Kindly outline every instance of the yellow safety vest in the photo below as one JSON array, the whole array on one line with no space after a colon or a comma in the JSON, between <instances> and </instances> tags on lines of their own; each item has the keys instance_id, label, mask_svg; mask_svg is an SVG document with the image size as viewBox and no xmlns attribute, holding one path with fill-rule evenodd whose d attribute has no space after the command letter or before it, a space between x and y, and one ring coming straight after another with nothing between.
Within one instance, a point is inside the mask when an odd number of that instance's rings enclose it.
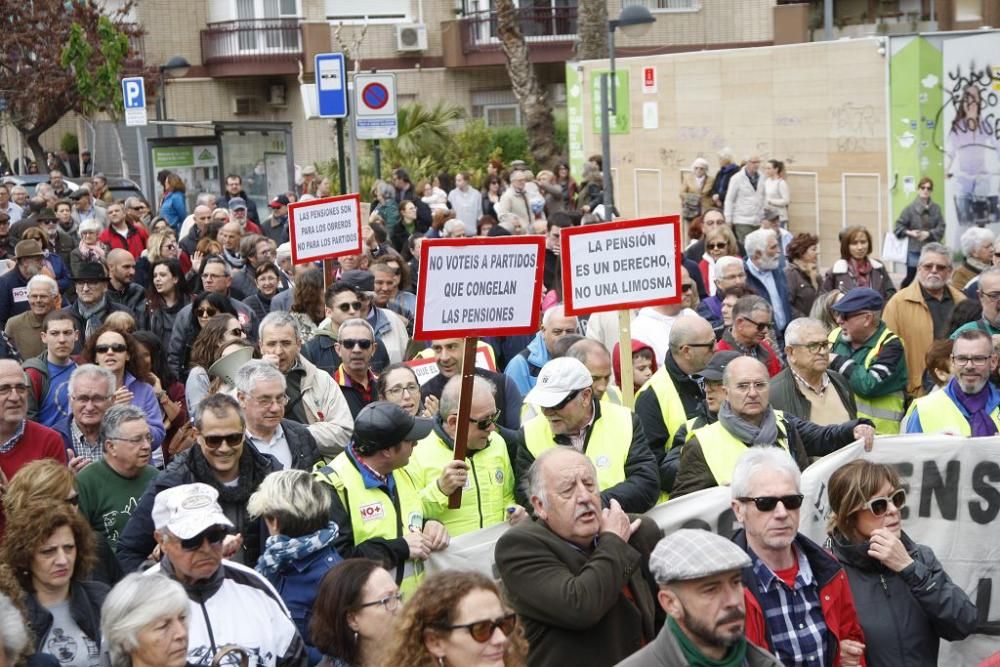
<instances>
[{"instance_id":1,"label":"yellow safety vest","mask_svg":"<svg viewBox=\"0 0 1000 667\"><path fill-rule=\"evenodd\" d=\"M343 451L328 465L314 469L315 478L334 487L349 517L355 546L373 538L394 539L403 537L409 530L421 530L425 521L421 498L412 478L405 468L394 470L392 476L395 482L396 498L390 497L381 487L367 488L360 472L347 453ZM423 575L423 564L418 561L408 560L399 564L396 570L396 581L402 591L412 593L418 587Z\"/></svg>"},{"instance_id":2,"label":"yellow safety vest","mask_svg":"<svg viewBox=\"0 0 1000 667\"><path fill-rule=\"evenodd\" d=\"M879 435L899 434L900 430L900 422L904 416L905 400L904 390L900 390L883 396L867 398L855 393L858 418L864 417L872 421ZM892 340L899 339L897 335L886 327L865 358L864 365L865 370L870 368L884 345ZM834 344L839 340L842 328L838 327L829 334L829 341Z\"/></svg>"},{"instance_id":3,"label":"yellow safety vest","mask_svg":"<svg viewBox=\"0 0 1000 667\"><path fill-rule=\"evenodd\" d=\"M637 392L636 397L647 391L652 391L656 396L665 425L671 438L676 434L678 430L688 419L682 402L664 363ZM667 450L671 444L668 440Z\"/></svg>"},{"instance_id":4,"label":"yellow safety vest","mask_svg":"<svg viewBox=\"0 0 1000 667\"><path fill-rule=\"evenodd\" d=\"M602 406L607 404L623 406L623 398L619 388L609 384L605 392L600 399ZM525 402L522 404L521 415L521 422L525 423L534 417L541 414L537 406Z\"/></svg>"},{"instance_id":5,"label":"yellow safety vest","mask_svg":"<svg viewBox=\"0 0 1000 667\"><path fill-rule=\"evenodd\" d=\"M593 462L597 471L598 485L602 491L621 483L626 480L625 465L631 443L633 414L626 408L610 404L602 404L600 416L594 423L583 453ZM524 424L525 445L533 457L537 458L545 451L557 445L547 418L543 415L538 415Z\"/></svg>"},{"instance_id":6,"label":"yellow safety vest","mask_svg":"<svg viewBox=\"0 0 1000 667\"><path fill-rule=\"evenodd\" d=\"M693 436L697 438L706 462L716 481L717 485L725 485L731 483L732 475L739 458L747 451L748 446L727 431L720 420L695 430ZM782 411L774 410L779 436L776 444L789 452L788 439Z\"/></svg>"},{"instance_id":7,"label":"yellow safety vest","mask_svg":"<svg viewBox=\"0 0 1000 667\"><path fill-rule=\"evenodd\" d=\"M454 451L436 432L432 432L415 447L406 469L417 486L429 519L436 519L444 524L452 537L500 523L505 520L507 508L515 505L514 488L514 475L505 440L499 433L491 432L486 448L474 452L470 450L465 460L469 467L469 477L462 491L461 507L457 509L448 509L449 496L443 494L436 483L442 470L454 457Z\"/></svg>"},{"instance_id":8,"label":"yellow safety vest","mask_svg":"<svg viewBox=\"0 0 1000 667\"><path fill-rule=\"evenodd\" d=\"M962 435L967 437L971 436L971 427L968 420L951 398L945 391L939 390L915 400L911 407L911 413L915 410L918 414L923 433L938 433L946 430L957 431ZM1000 432L1000 406L990 413L990 417Z\"/></svg>"}]
</instances>

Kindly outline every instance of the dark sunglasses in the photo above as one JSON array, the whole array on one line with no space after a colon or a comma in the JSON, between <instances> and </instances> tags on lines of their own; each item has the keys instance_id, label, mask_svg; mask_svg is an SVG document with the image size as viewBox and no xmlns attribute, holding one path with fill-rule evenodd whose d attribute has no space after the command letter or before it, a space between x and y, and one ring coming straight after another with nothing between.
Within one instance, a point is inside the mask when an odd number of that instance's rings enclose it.
<instances>
[{"instance_id":1,"label":"dark sunglasses","mask_svg":"<svg viewBox=\"0 0 1000 667\"><path fill-rule=\"evenodd\" d=\"M101 344L95 346L95 353L102 354L110 352L121 353L127 351L127 345L123 343L116 343L112 344Z\"/></svg>"},{"instance_id":2,"label":"dark sunglasses","mask_svg":"<svg viewBox=\"0 0 1000 667\"><path fill-rule=\"evenodd\" d=\"M242 327L235 327L227 332L230 335L242 338L247 336Z\"/></svg>"},{"instance_id":3,"label":"dark sunglasses","mask_svg":"<svg viewBox=\"0 0 1000 667\"><path fill-rule=\"evenodd\" d=\"M212 317L218 314L218 310L212 309L203 308L196 310L196 315L200 317Z\"/></svg>"},{"instance_id":4,"label":"dark sunglasses","mask_svg":"<svg viewBox=\"0 0 1000 667\"><path fill-rule=\"evenodd\" d=\"M801 494L796 495L776 496L746 497L736 498L742 502L753 502L759 512L770 512L775 509L779 501L783 504L786 510L796 510L800 508L805 497Z\"/></svg>"},{"instance_id":5,"label":"dark sunglasses","mask_svg":"<svg viewBox=\"0 0 1000 667\"><path fill-rule=\"evenodd\" d=\"M756 327L758 332L763 332L767 330L770 326L770 322L757 322L749 318L740 318Z\"/></svg>"},{"instance_id":6,"label":"dark sunglasses","mask_svg":"<svg viewBox=\"0 0 1000 667\"><path fill-rule=\"evenodd\" d=\"M693 290L693 283L683 283L682 286L682 292L687 293Z\"/></svg>"},{"instance_id":7,"label":"dark sunglasses","mask_svg":"<svg viewBox=\"0 0 1000 667\"><path fill-rule=\"evenodd\" d=\"M206 539L211 546L216 546L222 543L228 533L224 528L214 527L202 532L194 537L180 540L181 548L186 551L194 551L200 548Z\"/></svg>"},{"instance_id":8,"label":"dark sunglasses","mask_svg":"<svg viewBox=\"0 0 1000 667\"><path fill-rule=\"evenodd\" d=\"M348 312L352 310L360 310L363 304L359 301L355 301L353 302L347 302L339 304L337 307L341 312Z\"/></svg>"},{"instance_id":9,"label":"dark sunglasses","mask_svg":"<svg viewBox=\"0 0 1000 667\"><path fill-rule=\"evenodd\" d=\"M501 415L502 410L497 410L494 414L480 419L475 419L470 417L470 422L475 425L479 430L485 430L497 423Z\"/></svg>"},{"instance_id":10,"label":"dark sunglasses","mask_svg":"<svg viewBox=\"0 0 1000 667\"><path fill-rule=\"evenodd\" d=\"M353 349L357 347L363 350L368 350L372 345L373 341L366 339L344 339L339 341L340 346L346 349Z\"/></svg>"},{"instance_id":11,"label":"dark sunglasses","mask_svg":"<svg viewBox=\"0 0 1000 667\"><path fill-rule=\"evenodd\" d=\"M879 517L884 516L888 510L888 504L891 502L896 509L901 509L905 506L906 500L906 493L904 489L899 489L888 497L877 497L870 500L862 507L871 511L874 516Z\"/></svg>"},{"instance_id":12,"label":"dark sunglasses","mask_svg":"<svg viewBox=\"0 0 1000 667\"><path fill-rule=\"evenodd\" d=\"M578 389L571 392L561 401L557 404L548 409L555 410L560 410L564 408L579 395L582 390Z\"/></svg>"},{"instance_id":13,"label":"dark sunglasses","mask_svg":"<svg viewBox=\"0 0 1000 667\"><path fill-rule=\"evenodd\" d=\"M707 249L711 250L720 249L728 249L728 243L724 242L722 243L711 243L706 245Z\"/></svg>"},{"instance_id":14,"label":"dark sunglasses","mask_svg":"<svg viewBox=\"0 0 1000 667\"><path fill-rule=\"evenodd\" d=\"M213 449L221 446L224 442L231 447L234 447L242 442L244 438L244 432L234 432L234 433L215 435L202 435L205 445Z\"/></svg>"},{"instance_id":15,"label":"dark sunglasses","mask_svg":"<svg viewBox=\"0 0 1000 667\"><path fill-rule=\"evenodd\" d=\"M497 619L480 621L468 624L444 626L444 629L448 630L467 629L474 640L479 643L485 643L490 639L497 628L501 630L505 636L511 636L517 625L517 618L515 613L511 613Z\"/></svg>"},{"instance_id":16,"label":"dark sunglasses","mask_svg":"<svg viewBox=\"0 0 1000 667\"><path fill-rule=\"evenodd\" d=\"M65 500L66 503L72 506L77 507L79 506L79 498L78 494L74 494Z\"/></svg>"}]
</instances>

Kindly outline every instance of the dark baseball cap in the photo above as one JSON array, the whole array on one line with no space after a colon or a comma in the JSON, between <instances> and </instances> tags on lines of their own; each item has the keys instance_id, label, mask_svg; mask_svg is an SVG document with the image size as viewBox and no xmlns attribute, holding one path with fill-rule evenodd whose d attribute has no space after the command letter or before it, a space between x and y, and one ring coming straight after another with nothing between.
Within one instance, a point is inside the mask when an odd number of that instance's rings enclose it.
<instances>
[{"instance_id":1,"label":"dark baseball cap","mask_svg":"<svg viewBox=\"0 0 1000 667\"><path fill-rule=\"evenodd\" d=\"M365 406L356 416L354 426L354 443L363 453L372 453L393 447L404 441L415 441L423 439L433 430L433 419L414 417L394 403L386 401L376 401Z\"/></svg>"},{"instance_id":2,"label":"dark baseball cap","mask_svg":"<svg viewBox=\"0 0 1000 667\"><path fill-rule=\"evenodd\" d=\"M374 277L372 273L366 270L360 269L354 269L342 273L339 280L348 284L355 289L364 292L374 292Z\"/></svg>"},{"instance_id":3,"label":"dark baseball cap","mask_svg":"<svg viewBox=\"0 0 1000 667\"><path fill-rule=\"evenodd\" d=\"M279 208L283 206L286 206L290 203L289 199L286 195L282 194L275 197L269 204L269 208Z\"/></svg>"},{"instance_id":4,"label":"dark baseball cap","mask_svg":"<svg viewBox=\"0 0 1000 667\"><path fill-rule=\"evenodd\" d=\"M835 312L846 315L862 311L881 311L884 305L884 300L878 292L870 288L857 287L850 290L835 304L830 308Z\"/></svg>"},{"instance_id":5,"label":"dark baseball cap","mask_svg":"<svg viewBox=\"0 0 1000 667\"><path fill-rule=\"evenodd\" d=\"M741 356L739 352L730 350L715 352L704 369L696 374L709 381L718 382L722 380L724 370L727 364L734 359Z\"/></svg>"},{"instance_id":6,"label":"dark baseball cap","mask_svg":"<svg viewBox=\"0 0 1000 667\"><path fill-rule=\"evenodd\" d=\"M229 210L242 210L248 208L246 201L241 197L233 197L229 199L228 206Z\"/></svg>"}]
</instances>

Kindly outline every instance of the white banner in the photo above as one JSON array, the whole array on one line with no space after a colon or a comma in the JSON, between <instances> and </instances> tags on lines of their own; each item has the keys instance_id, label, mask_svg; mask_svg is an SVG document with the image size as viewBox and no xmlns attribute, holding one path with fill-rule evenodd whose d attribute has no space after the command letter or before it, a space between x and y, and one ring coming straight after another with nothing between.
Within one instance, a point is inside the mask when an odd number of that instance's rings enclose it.
<instances>
[{"instance_id":1,"label":"white banner","mask_svg":"<svg viewBox=\"0 0 1000 667\"><path fill-rule=\"evenodd\" d=\"M939 665L973 667L989 655L1000 651L1000 601L991 595L994 581L1000 589L1000 541L997 529L1000 506L1000 438L969 438L929 435L878 437L872 452L865 454L860 442L844 448L814 463L802 475L802 491L806 498L800 513L800 531L821 545L826 539L825 527L829 512L825 485L830 475L846 462L862 456L871 460L896 466L907 492L907 505L903 512L903 528L913 540L932 548L952 580L966 592L979 609L980 627L978 633L959 643L942 642ZM667 534L681 527L706 528L730 537L737 527L730 505L730 488L718 487L672 500L647 512ZM493 576L493 547L507 526L500 525L453 539L447 551L431 555L427 570L474 569Z\"/></svg>"}]
</instances>

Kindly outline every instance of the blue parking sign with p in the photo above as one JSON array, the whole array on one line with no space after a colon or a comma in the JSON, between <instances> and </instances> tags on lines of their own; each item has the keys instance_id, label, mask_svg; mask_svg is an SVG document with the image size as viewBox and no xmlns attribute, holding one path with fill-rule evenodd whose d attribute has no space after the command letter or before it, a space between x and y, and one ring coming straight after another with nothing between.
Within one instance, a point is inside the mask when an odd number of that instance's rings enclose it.
<instances>
[{"instance_id":1,"label":"blue parking sign with p","mask_svg":"<svg viewBox=\"0 0 1000 667\"><path fill-rule=\"evenodd\" d=\"M145 102L144 83L142 77L132 77L122 79L123 90L124 108L127 109L145 108Z\"/></svg>"}]
</instances>

